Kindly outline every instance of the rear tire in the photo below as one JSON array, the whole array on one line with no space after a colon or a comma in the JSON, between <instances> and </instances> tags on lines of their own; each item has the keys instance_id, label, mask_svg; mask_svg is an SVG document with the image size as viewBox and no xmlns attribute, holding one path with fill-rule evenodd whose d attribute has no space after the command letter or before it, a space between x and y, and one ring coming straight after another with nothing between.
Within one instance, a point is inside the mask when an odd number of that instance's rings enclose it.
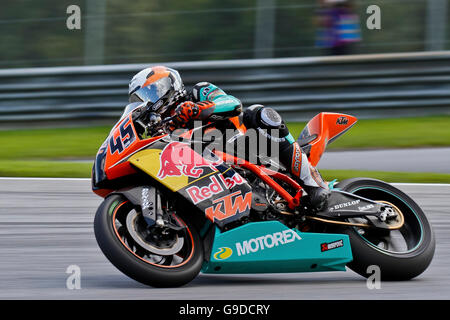
<instances>
[{"instance_id":1,"label":"rear tire","mask_svg":"<svg viewBox=\"0 0 450 320\"><path fill-rule=\"evenodd\" d=\"M367 277L372 274L367 272L370 265L379 266L382 280L408 280L420 275L430 265L435 249L435 237L431 226L421 208L408 196L398 189L382 181L366 178L355 178L342 181L336 187L344 191L357 194L372 200L381 200L388 201L400 208L405 218L404 226L397 231L400 236L396 234L397 242L399 238L404 237L404 250L391 250L389 240L395 240L392 235L393 231L388 231L388 235L377 240L378 233L369 236L369 231L359 229L355 227L339 227L337 232L349 235L354 260L347 266L362 276ZM378 246L387 240L387 245Z\"/></svg>"},{"instance_id":2,"label":"rear tire","mask_svg":"<svg viewBox=\"0 0 450 320\"><path fill-rule=\"evenodd\" d=\"M203 246L197 231L188 221L183 221L181 217L177 216L179 220L186 224L186 235L183 247L180 251L185 250L186 260L178 265L171 265L173 260L170 256L162 256L161 264L151 262L141 258L120 239L117 230L115 218L117 214L129 214L133 209L133 205L121 195L113 195L106 198L97 211L94 222L94 229L97 242L102 251L111 263L122 272L133 279L144 284L156 287L176 287L184 285L194 279L200 271L203 261ZM143 248L138 249L141 253ZM134 243L135 247L139 245Z\"/></svg>"}]
</instances>

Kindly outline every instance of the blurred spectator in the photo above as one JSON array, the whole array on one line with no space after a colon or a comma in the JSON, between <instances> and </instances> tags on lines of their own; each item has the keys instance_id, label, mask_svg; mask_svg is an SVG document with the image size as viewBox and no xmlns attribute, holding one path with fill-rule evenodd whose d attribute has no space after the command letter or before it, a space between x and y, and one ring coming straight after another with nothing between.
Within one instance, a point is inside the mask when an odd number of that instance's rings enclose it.
<instances>
[{"instance_id":1,"label":"blurred spectator","mask_svg":"<svg viewBox=\"0 0 450 320\"><path fill-rule=\"evenodd\" d=\"M355 43L361 41L361 36L359 19L354 6L353 0L319 0L319 9L317 13L316 21L318 28L316 46L323 48L328 55L344 55L353 53Z\"/></svg>"}]
</instances>

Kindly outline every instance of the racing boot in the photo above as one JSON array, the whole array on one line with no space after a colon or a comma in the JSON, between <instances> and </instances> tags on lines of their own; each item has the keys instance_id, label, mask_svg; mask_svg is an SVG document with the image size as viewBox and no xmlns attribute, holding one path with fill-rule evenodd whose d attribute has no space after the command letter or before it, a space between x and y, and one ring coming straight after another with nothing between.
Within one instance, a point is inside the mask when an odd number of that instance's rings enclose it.
<instances>
[{"instance_id":1,"label":"racing boot","mask_svg":"<svg viewBox=\"0 0 450 320\"><path fill-rule=\"evenodd\" d=\"M319 211L325 208L331 193L327 185L316 168L310 164L306 155L296 141L288 145L280 145L281 149L280 160L283 163L296 179L308 195L310 205L312 209Z\"/></svg>"}]
</instances>

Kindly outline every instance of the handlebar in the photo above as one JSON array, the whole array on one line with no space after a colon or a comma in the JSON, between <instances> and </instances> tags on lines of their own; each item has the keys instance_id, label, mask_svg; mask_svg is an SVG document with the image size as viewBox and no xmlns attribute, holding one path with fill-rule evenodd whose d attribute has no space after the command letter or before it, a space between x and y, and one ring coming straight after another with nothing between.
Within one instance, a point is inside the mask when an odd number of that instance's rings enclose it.
<instances>
[{"instance_id":1,"label":"handlebar","mask_svg":"<svg viewBox=\"0 0 450 320\"><path fill-rule=\"evenodd\" d=\"M173 120L175 116L170 116L172 117L166 117L165 119L161 120L161 124L164 124L169 122Z\"/></svg>"}]
</instances>

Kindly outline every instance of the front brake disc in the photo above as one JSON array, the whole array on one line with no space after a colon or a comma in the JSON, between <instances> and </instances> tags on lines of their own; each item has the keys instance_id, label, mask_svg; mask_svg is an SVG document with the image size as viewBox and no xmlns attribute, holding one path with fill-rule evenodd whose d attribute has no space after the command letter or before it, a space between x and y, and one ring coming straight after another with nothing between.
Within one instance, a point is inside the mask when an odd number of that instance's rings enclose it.
<instances>
[{"instance_id":1,"label":"front brake disc","mask_svg":"<svg viewBox=\"0 0 450 320\"><path fill-rule=\"evenodd\" d=\"M184 238L179 236L176 232L174 235L174 243L167 247L161 247L156 244L145 239L139 230L139 220L140 214L136 211L129 213L126 220L127 229L130 235L136 243L146 250L154 254L166 256L175 254L179 252L183 248L184 242Z\"/></svg>"}]
</instances>

